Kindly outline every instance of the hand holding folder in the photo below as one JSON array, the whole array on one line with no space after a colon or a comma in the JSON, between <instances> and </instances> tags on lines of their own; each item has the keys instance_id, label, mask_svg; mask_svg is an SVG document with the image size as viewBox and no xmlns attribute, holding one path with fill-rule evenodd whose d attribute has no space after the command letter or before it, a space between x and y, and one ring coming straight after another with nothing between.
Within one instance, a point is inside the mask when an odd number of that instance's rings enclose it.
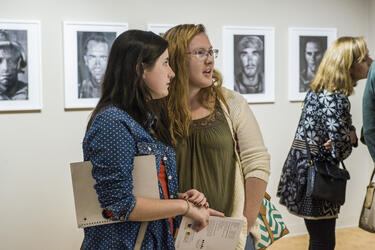
<instances>
[{"instance_id":1,"label":"hand holding folder","mask_svg":"<svg viewBox=\"0 0 375 250\"><path fill-rule=\"evenodd\" d=\"M92 175L92 165L90 161L83 162L71 163L70 167L71 171L76 213L77 224L79 228L120 222L122 221L114 221L109 219L105 219L102 215L102 209L98 201L98 196L94 188L96 182ZM140 196L149 198L160 199L156 169L156 161L154 155L149 155L145 156L138 156L134 158L133 181L133 187L134 185L133 194L135 196Z\"/></svg>"}]
</instances>

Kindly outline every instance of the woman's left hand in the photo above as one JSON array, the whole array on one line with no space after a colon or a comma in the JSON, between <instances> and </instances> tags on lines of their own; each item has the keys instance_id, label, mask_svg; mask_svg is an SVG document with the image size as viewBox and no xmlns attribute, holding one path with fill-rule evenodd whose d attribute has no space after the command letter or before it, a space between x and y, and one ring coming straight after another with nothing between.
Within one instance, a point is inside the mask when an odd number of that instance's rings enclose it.
<instances>
[{"instance_id":1,"label":"woman's left hand","mask_svg":"<svg viewBox=\"0 0 375 250\"><path fill-rule=\"evenodd\" d=\"M183 199L185 199L191 202L196 206L201 207L199 206L204 206L205 208L209 208L209 205L206 198L204 194L195 189L191 189L183 193L178 193L178 198Z\"/></svg>"}]
</instances>

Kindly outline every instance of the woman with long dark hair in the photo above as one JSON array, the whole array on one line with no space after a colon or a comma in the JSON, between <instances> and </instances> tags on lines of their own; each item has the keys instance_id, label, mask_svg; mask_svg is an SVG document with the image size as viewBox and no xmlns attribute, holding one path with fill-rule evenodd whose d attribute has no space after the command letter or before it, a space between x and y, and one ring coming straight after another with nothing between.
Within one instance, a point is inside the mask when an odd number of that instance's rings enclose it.
<instances>
[{"instance_id":1,"label":"woman with long dark hair","mask_svg":"<svg viewBox=\"0 0 375 250\"><path fill-rule=\"evenodd\" d=\"M211 210L202 205L206 202L204 195L194 189L184 194L177 194L178 182L175 164L175 154L170 141L170 137L163 113L155 109L154 100L167 96L170 81L175 75L169 65L168 50L168 42L154 33L137 30L130 30L120 35L115 41L111 49L107 67L102 85L102 94L98 104L91 115L83 143L84 161L91 161L93 168L92 174L97 183L95 187L99 201L103 209L103 216L123 222L85 228L84 235L83 249L134 249L136 238L142 221L149 221L142 244L140 249L174 249L174 240L173 236L179 224L179 215L185 215L197 222L197 231L208 225L209 214ZM158 172L160 200L141 197L136 197L132 194L133 184L132 174L134 157L138 155L151 155L155 155L156 161L155 167ZM199 206L194 206L187 200L181 199L189 196L190 200Z\"/></svg>"}]
</instances>

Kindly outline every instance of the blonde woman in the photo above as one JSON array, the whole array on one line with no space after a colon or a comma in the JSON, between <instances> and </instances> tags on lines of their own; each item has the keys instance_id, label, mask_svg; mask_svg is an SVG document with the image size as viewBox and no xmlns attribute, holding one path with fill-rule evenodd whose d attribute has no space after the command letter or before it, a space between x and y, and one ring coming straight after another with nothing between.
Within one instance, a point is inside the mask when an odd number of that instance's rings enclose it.
<instances>
[{"instance_id":1,"label":"blonde woman","mask_svg":"<svg viewBox=\"0 0 375 250\"><path fill-rule=\"evenodd\" d=\"M249 249L254 249L254 244L250 235L248 238L249 229L255 222L266 187L269 174L269 155L264 145L261 133L256 120L245 99L239 94L221 87L222 79L219 73L214 69L215 61L218 51L212 47L203 25L186 24L177 26L169 30L164 36L169 43L169 52L170 64L176 76L171 82L169 91L168 104L170 123L170 130L176 150L177 167L179 179L179 191L183 192L192 188L197 189L204 193L211 207L222 212L227 216L244 218L244 227L237 249Z\"/></svg>"},{"instance_id":2,"label":"blonde woman","mask_svg":"<svg viewBox=\"0 0 375 250\"><path fill-rule=\"evenodd\" d=\"M339 165L339 161L346 159L351 153L353 147L357 146L357 138L350 114L350 103L348 97L352 94L357 81L366 77L372 60L369 56L366 44L362 37L340 37L326 51L315 77L311 83L311 90L307 94L304 101L304 106L291 149L288 155L282 171L277 194L280 198L280 203L286 206L290 212L305 219L305 223L310 236L310 250L322 249L326 250L335 249L335 225L341 205L326 200L316 199L306 195L307 163L306 145L304 139L306 137L312 156L312 160L319 160L328 161L330 165Z\"/></svg>"}]
</instances>

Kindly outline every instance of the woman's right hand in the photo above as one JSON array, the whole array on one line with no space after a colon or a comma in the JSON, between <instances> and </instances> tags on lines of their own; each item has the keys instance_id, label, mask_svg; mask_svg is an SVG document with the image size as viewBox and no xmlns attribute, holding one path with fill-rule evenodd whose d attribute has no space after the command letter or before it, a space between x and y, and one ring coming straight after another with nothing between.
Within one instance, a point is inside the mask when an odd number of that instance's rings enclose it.
<instances>
[{"instance_id":1,"label":"woman's right hand","mask_svg":"<svg viewBox=\"0 0 375 250\"><path fill-rule=\"evenodd\" d=\"M353 145L357 144L358 139L356 134L355 131L350 131L350 143ZM329 139L328 141L323 144L323 145L327 150L332 151L333 147L332 149L332 141Z\"/></svg>"},{"instance_id":2,"label":"woman's right hand","mask_svg":"<svg viewBox=\"0 0 375 250\"><path fill-rule=\"evenodd\" d=\"M210 208L206 208L203 206L197 207L199 206L195 206L190 202L188 200L190 208L186 216L194 220L193 226L194 227L192 228L198 232L204 228L209 224L209 216L214 216L225 217L225 215L224 214L220 212Z\"/></svg>"},{"instance_id":3,"label":"woman's right hand","mask_svg":"<svg viewBox=\"0 0 375 250\"><path fill-rule=\"evenodd\" d=\"M209 222L209 210L206 208L201 206L201 207L194 206L194 204L189 201L186 202L188 202L190 207L188 212L185 216L189 217L189 218L193 219L194 223L193 224L193 229L197 231L198 232L207 226Z\"/></svg>"}]
</instances>

